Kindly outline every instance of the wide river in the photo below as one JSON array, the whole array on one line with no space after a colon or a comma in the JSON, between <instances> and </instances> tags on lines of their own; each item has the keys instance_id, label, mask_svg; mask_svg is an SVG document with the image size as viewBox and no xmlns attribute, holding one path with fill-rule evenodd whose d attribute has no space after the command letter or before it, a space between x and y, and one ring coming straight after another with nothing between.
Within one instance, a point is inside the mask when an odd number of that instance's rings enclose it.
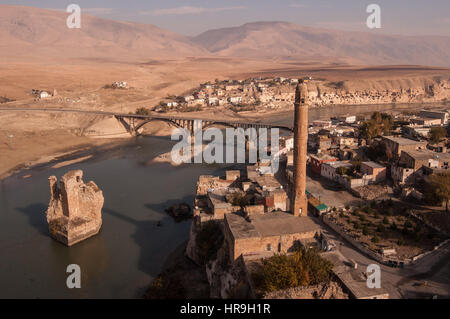
<instances>
[{"instance_id":1,"label":"wide river","mask_svg":"<svg viewBox=\"0 0 450 319\"><path fill-rule=\"evenodd\" d=\"M172 251L188 239L190 221L176 223L163 211L171 204L183 202L192 203L198 177L202 174L218 175L224 172L225 166L213 166L188 164L178 167L163 163L143 165L159 154L170 151L172 143L169 139L152 137L134 139L121 149L99 156L86 162L56 169L48 165L31 171L32 177L23 178L29 171L11 177L0 182L0 298L131 298L140 297L156 275L160 272L165 261ZM103 225L100 234L72 247L68 248L50 238L45 213L49 200L49 190L48 177L53 174L59 178L70 169L83 169L85 182L93 179L103 191L105 202L103 210ZM382 106L339 107L310 110L310 120L345 114L351 109L353 114L362 114L376 110L411 109L411 106L380 105ZM67 276L66 269L71 263L81 266L81 289L68 289L66 285ZM292 126L292 115L287 114L264 121ZM162 223L161 227L157 226L158 222Z\"/></svg>"}]
</instances>

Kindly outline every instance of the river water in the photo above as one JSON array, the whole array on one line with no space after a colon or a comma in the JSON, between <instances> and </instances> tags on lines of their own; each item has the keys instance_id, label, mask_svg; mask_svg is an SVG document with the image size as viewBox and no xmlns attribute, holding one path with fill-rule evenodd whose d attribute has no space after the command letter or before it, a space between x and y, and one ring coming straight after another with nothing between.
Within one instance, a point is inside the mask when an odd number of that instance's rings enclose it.
<instances>
[{"instance_id":1,"label":"river water","mask_svg":"<svg viewBox=\"0 0 450 319\"><path fill-rule=\"evenodd\" d=\"M221 175L226 167L188 164L178 167L163 163L142 165L159 154L170 151L173 142L166 138L146 137L131 141L123 148L85 162L57 169L46 167L33 170L30 178L22 178L27 172L13 176L0 182L0 298L140 298L151 281L161 270L164 262L171 252L188 238L190 221L177 223L165 214L164 209L173 204L183 202L192 203L198 177L202 174ZM49 199L48 177L53 174L59 178L70 169L83 169L85 182L93 179L103 191L105 199L103 211L103 225L100 234L72 247L68 248L50 238L45 215ZM66 285L67 274L66 269L69 264L78 264L81 268L81 289L68 289ZM327 118L348 113L349 107L310 109L310 120ZM353 114L362 114L376 110L411 109L411 106L369 106L351 107ZM292 125L292 112L263 121L284 125ZM162 223L162 227L157 226L158 221Z\"/></svg>"},{"instance_id":2,"label":"river water","mask_svg":"<svg viewBox=\"0 0 450 319\"><path fill-rule=\"evenodd\" d=\"M202 174L221 174L225 167L188 164L177 168L165 163L142 165L143 161L170 150L172 142L164 138L146 137L130 143L123 151L115 152L112 158L107 159L108 155L98 159L58 169L45 169L33 171L31 178L23 179L20 174L4 180L0 185L0 298L128 298L141 297L145 289L159 272L168 255L188 238L190 221L176 223L163 210L170 205L181 202L192 203L198 177ZM100 234L72 247L68 248L50 238L45 215L49 199L48 177L53 174L59 178L70 169L83 169L85 182L93 179L102 190L105 198L103 210L103 225ZM81 289L68 289L66 285L67 274L66 269L69 264L78 264L81 268ZM162 223L162 227L157 226L158 221Z\"/></svg>"}]
</instances>

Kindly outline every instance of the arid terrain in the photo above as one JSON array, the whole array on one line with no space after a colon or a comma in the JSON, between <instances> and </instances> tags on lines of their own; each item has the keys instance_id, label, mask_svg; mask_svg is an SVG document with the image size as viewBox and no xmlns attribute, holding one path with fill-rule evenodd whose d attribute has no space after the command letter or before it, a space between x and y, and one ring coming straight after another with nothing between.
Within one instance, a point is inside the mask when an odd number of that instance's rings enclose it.
<instances>
[{"instance_id":1,"label":"arid terrain","mask_svg":"<svg viewBox=\"0 0 450 319\"><path fill-rule=\"evenodd\" d=\"M305 29L291 24L252 24L236 30L242 37L230 36L231 30L216 30L191 39L150 25L106 20L86 15L82 29L72 30L65 28L66 13L28 7L0 6L0 97L13 101L0 104L0 108L67 108L131 113L140 107L151 108L169 94L180 95L204 82L219 79L244 79L250 77L288 76L293 77L311 76L329 81L345 81L345 91L370 89L382 91L411 88L422 89L450 78L450 69L442 66L449 60L449 39L444 37L424 39L411 37L406 39L381 37L376 41L406 41L409 45L428 46L429 42L439 46L430 57L426 51L417 49L416 54L404 54L396 48L377 57L355 49L354 54L343 49L336 52L337 56L325 54L333 44L343 37L342 49L348 41L364 38L363 34L344 33ZM0 178L5 177L15 169L45 161L75 149L109 144L116 139L92 139L83 133L93 126L102 127L106 133L122 133L116 123L97 115L27 112L0 111ZM269 28L273 42L284 48L277 52L269 52L272 57L252 53L246 49L259 34ZM225 118L248 117L254 119L266 119L275 114L264 112L234 113L229 110L217 109L188 114L202 118ZM312 46L313 38L309 37L309 42L301 42L299 37L309 32L323 38L323 31L334 40ZM57 91L57 95L47 99L38 100L30 94L31 89ZM130 87L126 90L115 90L103 88L115 81L126 81ZM212 43L216 33L224 33L223 43ZM287 43L291 34L297 34L295 49ZM433 67L406 64L425 62L425 55ZM266 50L268 40L254 50ZM156 126L152 129L155 134L164 127ZM277 38L280 33L285 34L283 39ZM382 66L383 62L397 65ZM311 55L307 52L311 44Z\"/></svg>"}]
</instances>

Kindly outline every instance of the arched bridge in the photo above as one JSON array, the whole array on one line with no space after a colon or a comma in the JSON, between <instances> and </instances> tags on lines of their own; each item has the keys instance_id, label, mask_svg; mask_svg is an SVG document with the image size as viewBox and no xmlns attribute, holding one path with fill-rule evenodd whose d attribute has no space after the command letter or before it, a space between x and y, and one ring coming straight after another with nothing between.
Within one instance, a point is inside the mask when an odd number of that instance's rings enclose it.
<instances>
[{"instance_id":1,"label":"arched bridge","mask_svg":"<svg viewBox=\"0 0 450 319\"><path fill-rule=\"evenodd\" d=\"M4 111L15 112L19 111L24 112L54 112L73 113L90 114L108 116L114 116L126 129L131 135L138 135L141 128L148 123L155 121L161 121L166 122L176 127L187 129L193 132L195 121L202 121L202 130L215 126L222 126L234 128L241 128L245 129L250 128L277 128L281 130L293 131L292 127L278 125L274 125L257 122L233 121L208 119L188 118L172 116L146 115L128 114L109 112L71 109L65 108L18 108L6 107L4 108L0 108L0 111Z\"/></svg>"},{"instance_id":2,"label":"arched bridge","mask_svg":"<svg viewBox=\"0 0 450 319\"><path fill-rule=\"evenodd\" d=\"M238 121L216 120L206 119L188 118L168 116L137 115L130 114L115 114L114 116L122 123L129 133L133 135L139 135L142 127L147 124L156 121L163 121L173 126L186 129L192 132L194 131L194 123L197 121L201 121L202 127L201 129L203 130L209 127L218 126L223 126L233 128L241 128L245 129L252 128L258 129L263 128L276 128L283 130L291 131L294 129L288 126L274 125L261 123Z\"/></svg>"}]
</instances>

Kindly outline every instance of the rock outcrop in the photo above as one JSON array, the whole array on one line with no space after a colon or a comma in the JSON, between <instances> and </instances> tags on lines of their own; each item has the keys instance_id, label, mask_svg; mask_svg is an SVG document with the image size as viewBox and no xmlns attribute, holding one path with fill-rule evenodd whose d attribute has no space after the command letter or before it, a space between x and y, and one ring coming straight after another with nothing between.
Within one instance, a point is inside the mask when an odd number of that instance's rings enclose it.
<instances>
[{"instance_id":1,"label":"rock outcrop","mask_svg":"<svg viewBox=\"0 0 450 319\"><path fill-rule=\"evenodd\" d=\"M67 173L60 179L60 187L58 187L56 176L49 177L50 185L51 197L48 209L46 213L49 226L49 230L52 237L66 245L71 246L97 234L100 230L102 223L102 217L101 212L104 202L104 198L102 192L95 183L91 181L86 184L82 181L83 172L80 170L75 170Z\"/></svg>"}]
</instances>

